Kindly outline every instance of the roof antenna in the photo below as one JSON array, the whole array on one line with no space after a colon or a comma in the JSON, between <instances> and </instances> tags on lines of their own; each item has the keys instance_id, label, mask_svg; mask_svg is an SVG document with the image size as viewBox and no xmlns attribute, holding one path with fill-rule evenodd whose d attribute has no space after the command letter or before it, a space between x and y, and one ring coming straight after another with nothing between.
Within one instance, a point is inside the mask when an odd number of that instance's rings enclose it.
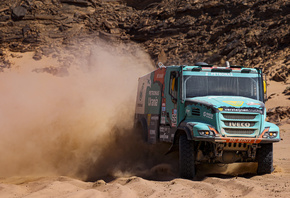
<instances>
[{"instance_id":1,"label":"roof antenna","mask_svg":"<svg viewBox=\"0 0 290 198\"><path fill-rule=\"evenodd\" d=\"M224 62L226 63L226 67L228 67L229 69L230 65L229 61Z\"/></svg>"}]
</instances>

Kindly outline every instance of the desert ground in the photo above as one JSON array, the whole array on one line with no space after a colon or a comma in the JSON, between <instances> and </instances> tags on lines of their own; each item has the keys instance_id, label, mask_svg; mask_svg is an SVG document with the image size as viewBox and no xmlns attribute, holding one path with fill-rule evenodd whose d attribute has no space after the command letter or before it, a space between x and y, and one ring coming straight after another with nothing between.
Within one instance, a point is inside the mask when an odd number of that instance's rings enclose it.
<instances>
[{"instance_id":1,"label":"desert ground","mask_svg":"<svg viewBox=\"0 0 290 198\"><path fill-rule=\"evenodd\" d=\"M85 182L74 178L63 176L48 176L37 177L33 176L0 178L0 197L6 198L27 197L31 198L48 197L72 197L76 198L89 197L122 197L126 198L131 197L138 197L142 198L147 197L223 197L290 197L290 154L288 151L290 146L289 142L290 136L290 124L285 124L280 127L283 140L279 143L275 144L274 149L274 162L275 170L272 174L259 176L253 174L242 176L233 175L242 172L253 172L254 167L248 167L236 166L230 167L225 171L211 170L209 175L204 175L199 181L192 181L178 178L171 175L167 168L162 167L154 171L157 176L156 180L150 180L135 176L122 176L109 182L105 182L102 178L94 182ZM161 181L158 180L158 176L162 178L167 177L168 179Z\"/></svg>"}]
</instances>

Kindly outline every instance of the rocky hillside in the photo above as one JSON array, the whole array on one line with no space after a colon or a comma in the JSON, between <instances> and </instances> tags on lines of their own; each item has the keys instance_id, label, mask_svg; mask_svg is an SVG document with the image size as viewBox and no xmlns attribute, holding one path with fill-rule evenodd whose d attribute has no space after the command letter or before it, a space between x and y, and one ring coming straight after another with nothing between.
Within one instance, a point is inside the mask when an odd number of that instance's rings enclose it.
<instances>
[{"instance_id":1,"label":"rocky hillside","mask_svg":"<svg viewBox=\"0 0 290 198\"><path fill-rule=\"evenodd\" d=\"M105 0L20 0L16 1L9 0L0 2L0 44L2 49L7 48L11 51L26 51L35 50L39 52L38 56L49 53L53 49L52 45L67 45L73 37L96 36L109 40L132 41L142 44L146 50L155 61L161 61L165 64L191 64L197 61L204 61L217 64L228 60L233 63L249 66L282 60L282 65L289 69L290 59L289 43L290 39L290 2L283 0L229 0L225 1L205 0L148 0L144 1L136 0L119 1ZM264 66L271 67L271 63ZM284 78L290 74L286 72Z\"/></svg>"}]
</instances>

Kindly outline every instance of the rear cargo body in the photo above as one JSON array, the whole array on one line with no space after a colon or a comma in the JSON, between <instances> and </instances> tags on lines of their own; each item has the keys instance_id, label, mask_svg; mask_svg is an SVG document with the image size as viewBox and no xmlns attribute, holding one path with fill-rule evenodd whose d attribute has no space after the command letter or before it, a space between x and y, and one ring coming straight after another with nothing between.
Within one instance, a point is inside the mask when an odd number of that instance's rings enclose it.
<instances>
[{"instance_id":1,"label":"rear cargo body","mask_svg":"<svg viewBox=\"0 0 290 198\"><path fill-rule=\"evenodd\" d=\"M200 163L223 163L244 162L257 161L263 167L266 163L270 164L266 171L258 169L258 173L269 173L273 170L272 163L272 156L268 156L272 151L272 143L280 141L279 128L275 125L265 121L266 113L264 102L264 95L266 92L266 84L263 80L263 75L260 69L245 68L236 66L226 67L214 67L210 65L205 64L193 66L176 66L162 67L140 78L139 79L136 103L135 126L140 129L145 141L152 144L159 142L167 142L172 144L171 151L179 145L179 152L188 152L193 154L183 158L181 153L180 166L184 170L184 163L192 167L188 171L180 170L182 177L191 178L195 176L194 165ZM184 151L183 146L189 148ZM270 150L265 153L261 150Z\"/></svg>"}]
</instances>

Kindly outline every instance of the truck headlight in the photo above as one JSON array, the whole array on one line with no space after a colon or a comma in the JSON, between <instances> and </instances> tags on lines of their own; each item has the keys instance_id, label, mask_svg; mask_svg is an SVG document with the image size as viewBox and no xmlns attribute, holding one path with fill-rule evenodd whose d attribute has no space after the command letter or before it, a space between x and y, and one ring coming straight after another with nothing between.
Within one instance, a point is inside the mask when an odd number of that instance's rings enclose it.
<instances>
[{"instance_id":1,"label":"truck headlight","mask_svg":"<svg viewBox=\"0 0 290 198\"><path fill-rule=\"evenodd\" d=\"M199 135L204 136L215 136L215 132L211 130L198 130Z\"/></svg>"},{"instance_id":2,"label":"truck headlight","mask_svg":"<svg viewBox=\"0 0 290 198\"><path fill-rule=\"evenodd\" d=\"M277 137L278 133L277 131L271 132L267 131L269 132L267 132L261 137L266 138L273 138Z\"/></svg>"}]
</instances>

